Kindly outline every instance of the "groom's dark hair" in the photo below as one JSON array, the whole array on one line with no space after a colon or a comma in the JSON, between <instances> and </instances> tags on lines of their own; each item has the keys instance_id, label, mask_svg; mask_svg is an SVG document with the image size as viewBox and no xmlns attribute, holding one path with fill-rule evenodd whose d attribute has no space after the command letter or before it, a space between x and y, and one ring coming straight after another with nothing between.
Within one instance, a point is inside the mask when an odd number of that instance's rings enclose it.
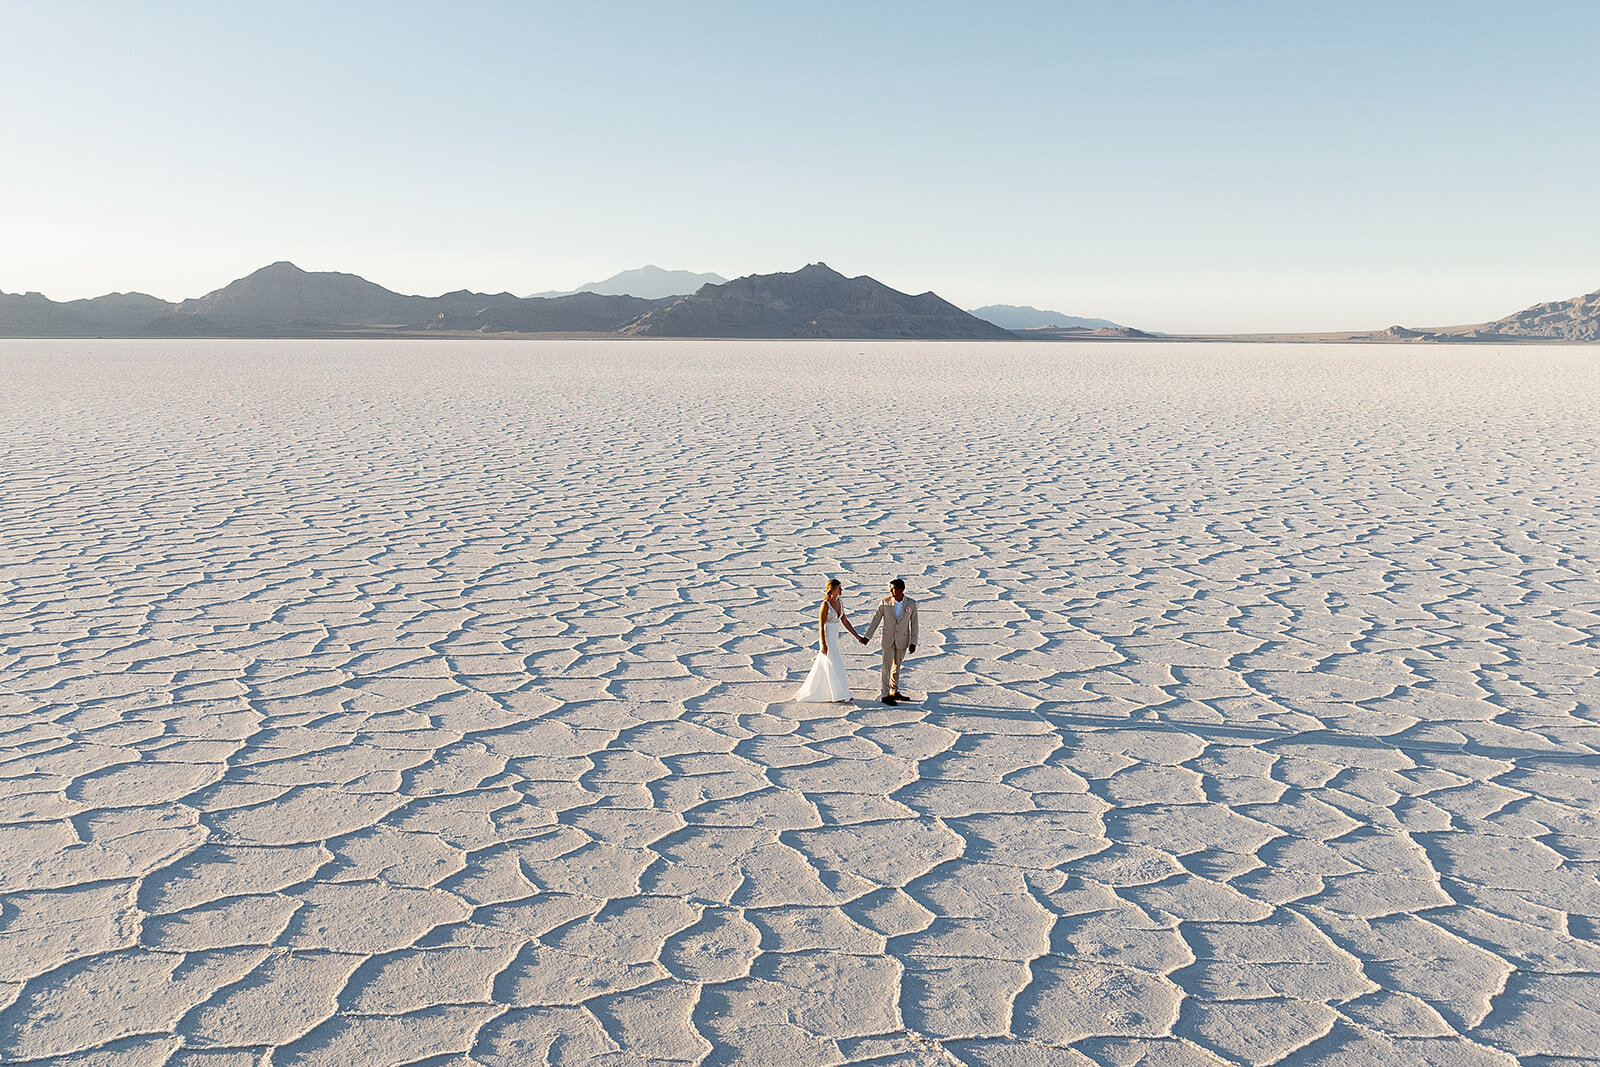
<instances>
[{"instance_id":1,"label":"groom's dark hair","mask_svg":"<svg viewBox=\"0 0 1600 1067\"><path fill-rule=\"evenodd\" d=\"M898 577L890 581L890 586L897 591L904 591L905 585L904 581Z\"/></svg>"}]
</instances>

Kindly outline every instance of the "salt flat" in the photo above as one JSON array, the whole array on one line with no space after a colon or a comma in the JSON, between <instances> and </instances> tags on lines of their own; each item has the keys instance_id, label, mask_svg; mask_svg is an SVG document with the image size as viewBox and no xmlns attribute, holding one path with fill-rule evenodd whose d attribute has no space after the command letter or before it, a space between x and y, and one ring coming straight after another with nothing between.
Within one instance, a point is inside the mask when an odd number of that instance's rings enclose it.
<instances>
[{"instance_id":1,"label":"salt flat","mask_svg":"<svg viewBox=\"0 0 1600 1067\"><path fill-rule=\"evenodd\" d=\"M1600 348L691 342L104 342L0 342L0 1061L61 1064L415 1063L1550 1064L1600 1058L1600 735L1597 719ZM923 644L906 669L914 706L876 706L876 653L849 646L860 707L786 703L810 663L821 580L838 574L857 620L896 573L923 605Z\"/></svg>"}]
</instances>

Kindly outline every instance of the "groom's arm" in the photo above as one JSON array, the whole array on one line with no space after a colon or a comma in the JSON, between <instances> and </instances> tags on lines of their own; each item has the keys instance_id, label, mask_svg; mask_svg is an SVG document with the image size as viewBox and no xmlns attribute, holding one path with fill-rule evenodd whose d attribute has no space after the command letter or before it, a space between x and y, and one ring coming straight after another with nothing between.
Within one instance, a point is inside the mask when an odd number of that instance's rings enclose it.
<instances>
[{"instance_id":1,"label":"groom's arm","mask_svg":"<svg viewBox=\"0 0 1600 1067\"><path fill-rule=\"evenodd\" d=\"M919 611L914 603L911 611L909 649L914 652L918 642L918 625Z\"/></svg>"},{"instance_id":2,"label":"groom's arm","mask_svg":"<svg viewBox=\"0 0 1600 1067\"><path fill-rule=\"evenodd\" d=\"M864 636L864 640L870 640L878 628L884 617L884 607L881 602Z\"/></svg>"}]
</instances>

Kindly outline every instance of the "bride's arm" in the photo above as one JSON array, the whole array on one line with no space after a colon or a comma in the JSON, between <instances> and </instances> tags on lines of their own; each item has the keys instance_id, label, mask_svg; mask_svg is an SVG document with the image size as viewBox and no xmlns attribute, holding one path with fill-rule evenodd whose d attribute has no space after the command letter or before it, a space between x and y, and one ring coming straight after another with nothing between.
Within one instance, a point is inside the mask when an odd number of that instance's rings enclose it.
<instances>
[{"instance_id":1,"label":"bride's arm","mask_svg":"<svg viewBox=\"0 0 1600 1067\"><path fill-rule=\"evenodd\" d=\"M864 640L851 623L846 615L841 610L840 619L843 625L849 632L853 636L860 640Z\"/></svg>"},{"instance_id":2,"label":"bride's arm","mask_svg":"<svg viewBox=\"0 0 1600 1067\"><path fill-rule=\"evenodd\" d=\"M827 622L828 605L825 599L819 611L819 629L821 637L821 649L822 653L827 654L828 650L826 621Z\"/></svg>"}]
</instances>

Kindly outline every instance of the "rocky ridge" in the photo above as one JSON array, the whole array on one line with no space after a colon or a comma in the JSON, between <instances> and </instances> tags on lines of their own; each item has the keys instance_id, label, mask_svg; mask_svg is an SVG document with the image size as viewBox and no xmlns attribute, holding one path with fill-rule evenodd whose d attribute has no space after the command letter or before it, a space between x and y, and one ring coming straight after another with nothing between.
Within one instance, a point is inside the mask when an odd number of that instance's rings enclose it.
<instances>
[{"instance_id":1,"label":"rocky ridge","mask_svg":"<svg viewBox=\"0 0 1600 1067\"><path fill-rule=\"evenodd\" d=\"M1439 342L1487 341L1515 342L1538 341L1581 343L1600 341L1600 290L1566 300L1542 303L1488 323L1428 329L1395 325L1376 333L1352 335L1350 339L1368 341Z\"/></svg>"},{"instance_id":2,"label":"rocky ridge","mask_svg":"<svg viewBox=\"0 0 1600 1067\"><path fill-rule=\"evenodd\" d=\"M1584 342L1600 341L1600 290L1567 300L1539 304L1484 326L1480 331L1484 337L1532 337Z\"/></svg>"}]
</instances>

